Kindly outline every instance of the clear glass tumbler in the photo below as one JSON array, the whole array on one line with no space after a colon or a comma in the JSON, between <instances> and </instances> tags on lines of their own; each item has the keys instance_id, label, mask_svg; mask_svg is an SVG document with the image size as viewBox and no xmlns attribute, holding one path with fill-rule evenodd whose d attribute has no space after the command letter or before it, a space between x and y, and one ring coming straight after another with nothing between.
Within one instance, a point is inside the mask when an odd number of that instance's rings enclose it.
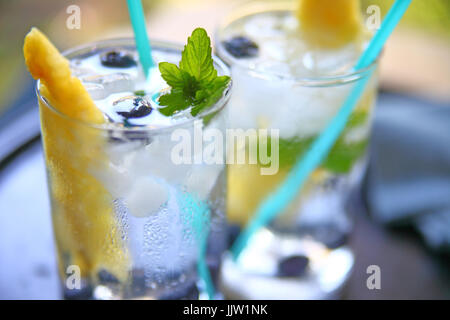
<instances>
[{"instance_id":1,"label":"clear glass tumbler","mask_svg":"<svg viewBox=\"0 0 450 320\"><path fill-rule=\"evenodd\" d=\"M309 49L295 37L287 42L283 31L296 32L298 23L294 13L296 1L253 1L233 11L216 33L216 52L230 66L235 89L229 104L229 128L279 130L279 167L277 173L272 175L261 175L262 164L229 164L228 171L227 217L231 228L237 236L258 207L283 181L292 167L334 116L355 84L372 74L364 94L354 111L346 127L327 157L308 179L292 204L265 228L256 233L236 262L227 256L223 264L220 282L226 297L240 299L319 299L332 297L350 275L354 261L354 255L347 242L352 226L352 220L346 208L350 193L359 186L367 161L367 147L369 142L372 118L377 92L377 62L363 70L351 71L352 62L357 55L351 47L328 52L314 48ZM350 61L348 71L330 75L311 76L309 68L324 65L324 69L348 57ZM258 58L255 53L256 49L268 59ZM267 146L260 142L259 148Z\"/></svg>"},{"instance_id":2,"label":"clear glass tumbler","mask_svg":"<svg viewBox=\"0 0 450 320\"><path fill-rule=\"evenodd\" d=\"M195 128L225 130L224 110L230 95L230 88L214 106L192 119L188 119L171 126L156 129L150 126L130 127L120 127L112 125L95 125L78 121L56 110L41 93L39 82L37 88L53 224L64 296L69 299L198 299L212 293L220 264L219 259L225 245L224 223L226 184L226 168L224 164L178 164L173 161L172 152L177 142L172 133L181 131L191 136ZM82 59L97 51L122 48L135 52L134 39L116 39L89 44L64 53L68 59ZM156 54L180 57L182 48L173 44L154 41L153 45ZM219 59L215 58L215 66L220 74L226 75L230 72Z\"/></svg>"}]
</instances>

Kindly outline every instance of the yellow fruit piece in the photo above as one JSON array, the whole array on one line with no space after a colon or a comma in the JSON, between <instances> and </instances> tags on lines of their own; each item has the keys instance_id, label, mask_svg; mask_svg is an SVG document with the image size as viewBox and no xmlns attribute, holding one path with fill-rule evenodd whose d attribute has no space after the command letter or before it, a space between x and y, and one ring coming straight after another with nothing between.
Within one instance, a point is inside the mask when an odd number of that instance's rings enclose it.
<instances>
[{"instance_id":1,"label":"yellow fruit piece","mask_svg":"<svg viewBox=\"0 0 450 320\"><path fill-rule=\"evenodd\" d=\"M330 48L342 46L356 39L362 29L362 16L360 10L360 5L359 0L299 0L299 4L297 14L303 34L306 40L312 44L321 47Z\"/></svg>"},{"instance_id":2,"label":"yellow fruit piece","mask_svg":"<svg viewBox=\"0 0 450 320\"><path fill-rule=\"evenodd\" d=\"M103 123L105 120L101 112L95 105L93 101L79 79L72 76L68 61L54 46L45 35L35 28L32 28L25 38L24 53L26 63L30 72L35 79L40 79L42 83L47 89L50 94L47 98L51 100L52 105L60 111L72 118L91 123Z\"/></svg>"},{"instance_id":3,"label":"yellow fruit piece","mask_svg":"<svg viewBox=\"0 0 450 320\"><path fill-rule=\"evenodd\" d=\"M227 199L227 219L231 222L240 225L245 225L258 206L271 192L275 191L277 186L281 183L286 175L286 170L280 170L276 175L261 175L260 171L261 167L257 165L229 165L227 171L228 178Z\"/></svg>"},{"instance_id":4,"label":"yellow fruit piece","mask_svg":"<svg viewBox=\"0 0 450 320\"><path fill-rule=\"evenodd\" d=\"M273 175L261 175L260 169L260 165L229 165L227 169L228 180L227 197L227 218L229 222L242 226L246 225L256 210L271 193L275 192L281 183L285 181L287 175L291 168L280 168L277 174ZM304 200L309 194L312 187L316 184L321 183L314 177L307 180L301 191L287 208L277 218L273 223L279 226L291 226L298 216L301 205ZM322 169L317 169L312 176L319 176Z\"/></svg>"},{"instance_id":5,"label":"yellow fruit piece","mask_svg":"<svg viewBox=\"0 0 450 320\"><path fill-rule=\"evenodd\" d=\"M41 80L40 92L54 108L69 117L64 117L47 106L43 100L39 99L43 142L48 172L53 221L62 275L66 275L65 267L70 264L79 265L83 277L94 277L100 268L104 268L121 280L125 280L127 276L129 259L122 240L122 232L115 218L112 197L95 175L98 171L107 170L108 161L104 151L106 135L104 131L73 120L74 119L92 123L100 123L104 121L102 115L79 80L71 75L69 63L40 31L32 29L25 39L24 52L26 63L33 77Z\"/></svg>"}]
</instances>

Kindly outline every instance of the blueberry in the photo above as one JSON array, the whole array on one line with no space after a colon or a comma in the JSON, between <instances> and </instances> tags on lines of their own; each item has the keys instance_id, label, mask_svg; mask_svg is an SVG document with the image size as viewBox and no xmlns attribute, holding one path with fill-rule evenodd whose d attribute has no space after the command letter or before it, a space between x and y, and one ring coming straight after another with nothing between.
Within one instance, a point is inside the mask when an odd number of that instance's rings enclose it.
<instances>
[{"instance_id":1,"label":"blueberry","mask_svg":"<svg viewBox=\"0 0 450 320\"><path fill-rule=\"evenodd\" d=\"M140 269L133 269L131 272L131 284L129 288L129 292L128 293L130 298L142 296L144 296L146 293L147 288L146 283L147 278L146 277L144 270Z\"/></svg>"},{"instance_id":2,"label":"blueberry","mask_svg":"<svg viewBox=\"0 0 450 320\"><path fill-rule=\"evenodd\" d=\"M222 42L228 52L233 56L237 58L245 58L254 57L258 55L258 45L254 42L248 38L243 36L236 36L229 40Z\"/></svg>"},{"instance_id":3,"label":"blueberry","mask_svg":"<svg viewBox=\"0 0 450 320\"><path fill-rule=\"evenodd\" d=\"M138 118L140 118L149 115L152 111L153 109L148 101L139 97L138 97L133 100L133 109L130 110L132 111L119 111L116 113L127 119Z\"/></svg>"},{"instance_id":4,"label":"blueberry","mask_svg":"<svg viewBox=\"0 0 450 320\"><path fill-rule=\"evenodd\" d=\"M106 270L105 269L101 269L97 274L98 278L100 283L105 284L118 284L119 282L119 280L112 274Z\"/></svg>"},{"instance_id":5,"label":"blueberry","mask_svg":"<svg viewBox=\"0 0 450 320\"><path fill-rule=\"evenodd\" d=\"M113 51L115 50L104 53L100 56L101 62L102 65L108 67L123 68L127 68L138 65L136 63L136 62L130 54L124 51Z\"/></svg>"},{"instance_id":6,"label":"blueberry","mask_svg":"<svg viewBox=\"0 0 450 320\"><path fill-rule=\"evenodd\" d=\"M157 298L160 300L198 300L199 296L199 291L197 286L195 282L191 283L186 284L188 285L181 285L174 287L169 291L164 293L160 296Z\"/></svg>"},{"instance_id":7,"label":"blueberry","mask_svg":"<svg viewBox=\"0 0 450 320\"><path fill-rule=\"evenodd\" d=\"M305 272L309 262L309 260L306 256L300 255L292 256L284 259L279 262L278 269L278 277L298 277L302 276Z\"/></svg>"},{"instance_id":8,"label":"blueberry","mask_svg":"<svg viewBox=\"0 0 450 320\"><path fill-rule=\"evenodd\" d=\"M91 285L85 280L81 278L81 284L79 289L75 288L74 289L70 289L64 285L63 290L63 295L64 299L69 300L87 300L92 299L93 289Z\"/></svg>"}]
</instances>

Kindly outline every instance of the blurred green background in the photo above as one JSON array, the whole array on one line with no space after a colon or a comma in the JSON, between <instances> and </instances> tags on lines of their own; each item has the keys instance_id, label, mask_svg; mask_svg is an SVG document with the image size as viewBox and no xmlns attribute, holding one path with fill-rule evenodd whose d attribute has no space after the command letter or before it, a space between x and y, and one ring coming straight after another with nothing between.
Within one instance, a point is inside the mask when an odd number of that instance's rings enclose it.
<instances>
[{"instance_id":1,"label":"blurred green background","mask_svg":"<svg viewBox=\"0 0 450 320\"><path fill-rule=\"evenodd\" d=\"M61 50L85 42L107 37L131 34L125 0L38 0L0 0L0 68L2 72L0 79L0 114L6 110L30 82L23 62L22 47L24 37L31 26L37 26L45 32ZM392 45L392 51L386 57L387 65L382 73L382 84L395 89L417 92L417 87L423 95L442 100L450 99L447 92L450 87L449 81L450 15L450 0L413 0L413 3L403 23L406 34ZM155 38L182 41L191 29L196 26L206 27L212 34L215 23L239 0L231 2L227 0L143 0L149 23L150 35ZM66 29L67 7L73 3L81 7L81 30ZM394 0L362 0L363 9L374 4L379 6L385 13ZM413 50L412 69L416 69L415 75L403 64L395 62L403 57L402 48L410 54ZM408 84L402 83L403 78ZM421 60L416 63L414 59ZM393 57L395 52L397 57Z\"/></svg>"}]
</instances>

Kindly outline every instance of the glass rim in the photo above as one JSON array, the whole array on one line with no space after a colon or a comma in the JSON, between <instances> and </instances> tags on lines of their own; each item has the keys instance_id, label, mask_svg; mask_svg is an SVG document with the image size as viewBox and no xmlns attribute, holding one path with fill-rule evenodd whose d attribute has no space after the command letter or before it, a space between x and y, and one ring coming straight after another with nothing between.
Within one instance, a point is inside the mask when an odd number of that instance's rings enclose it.
<instances>
[{"instance_id":1,"label":"glass rim","mask_svg":"<svg viewBox=\"0 0 450 320\"><path fill-rule=\"evenodd\" d=\"M63 118L78 124L100 130L126 132L124 131L141 132L161 133L185 126L196 121L201 120L210 115L221 111L226 105L231 95L232 79L229 83L221 98L211 107L192 118L162 127L153 127L150 125L143 125L127 127L122 126L118 126L113 123L106 122L98 124L74 118L60 111L51 105L49 101L40 93L40 80L37 80L35 89L38 99L51 111ZM84 52L88 52L103 48L113 47L114 43L116 46L123 45L128 45L135 46L135 39L130 37L122 37L120 38L113 38L91 42L71 48L62 52L62 55L69 60L73 59L77 54L80 55ZM178 43L158 40L150 40L154 49L158 49L175 51L181 53L184 46ZM231 75L230 69L217 55L213 55L213 62L220 68L224 75Z\"/></svg>"},{"instance_id":2,"label":"glass rim","mask_svg":"<svg viewBox=\"0 0 450 320\"><path fill-rule=\"evenodd\" d=\"M350 69L345 73L336 75L312 77L298 76L268 71L261 70L247 63L245 59L241 59L234 57L225 49L221 33L232 23L240 19L253 14L268 12L283 11L291 10L295 9L296 2L289 0L249 0L234 7L230 14L226 16L215 30L214 34L216 55L231 67L236 66L249 72L253 76L265 80L274 80L294 82L296 85L306 87L327 87L346 84L354 82L368 75L372 70L376 69L379 63L379 57L367 67L354 70ZM235 13L241 8L241 13Z\"/></svg>"}]
</instances>

